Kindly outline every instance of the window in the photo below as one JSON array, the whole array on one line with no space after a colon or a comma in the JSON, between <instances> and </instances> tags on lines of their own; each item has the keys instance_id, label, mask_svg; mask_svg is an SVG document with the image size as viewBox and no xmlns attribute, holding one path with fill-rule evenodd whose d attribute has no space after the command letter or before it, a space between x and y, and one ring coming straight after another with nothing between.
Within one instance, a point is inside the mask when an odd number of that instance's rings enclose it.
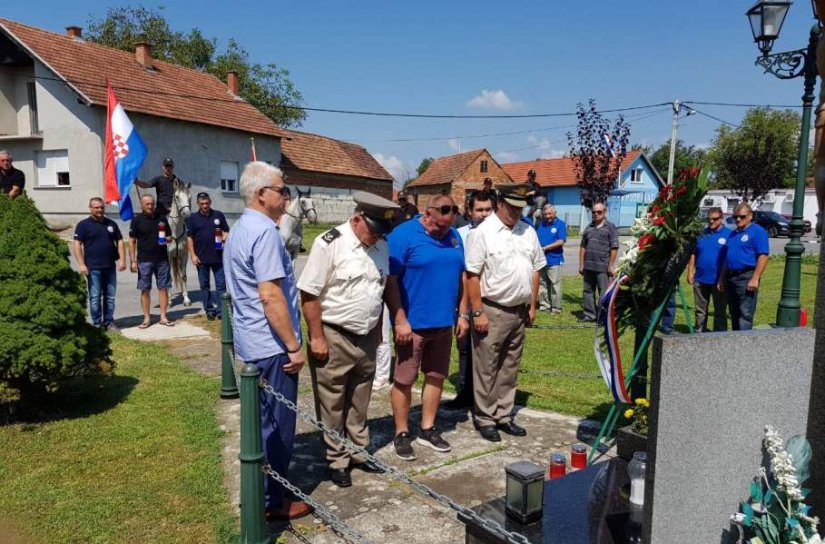
<instances>
[{"instance_id":1,"label":"window","mask_svg":"<svg viewBox=\"0 0 825 544\"><path fill-rule=\"evenodd\" d=\"M642 183L642 176L643 170L640 168L638 168L630 171L630 181L633 183Z\"/></svg>"},{"instance_id":2,"label":"window","mask_svg":"<svg viewBox=\"0 0 825 544\"><path fill-rule=\"evenodd\" d=\"M34 82L29 82L27 85L28 101L29 105L30 127L30 134L40 134L37 108L36 91L36 87Z\"/></svg>"},{"instance_id":3,"label":"window","mask_svg":"<svg viewBox=\"0 0 825 544\"><path fill-rule=\"evenodd\" d=\"M237 180L238 176L238 163L230 161L221 161L220 165L221 183L221 191L226 192L238 192Z\"/></svg>"},{"instance_id":4,"label":"window","mask_svg":"<svg viewBox=\"0 0 825 544\"><path fill-rule=\"evenodd\" d=\"M488 172L488 162L487 160L484 160L480 161L480 171L481 173L485 173Z\"/></svg>"},{"instance_id":5,"label":"window","mask_svg":"<svg viewBox=\"0 0 825 544\"><path fill-rule=\"evenodd\" d=\"M70 181L68 150L50 150L48 151L36 151L35 159L38 187L70 187Z\"/></svg>"}]
</instances>

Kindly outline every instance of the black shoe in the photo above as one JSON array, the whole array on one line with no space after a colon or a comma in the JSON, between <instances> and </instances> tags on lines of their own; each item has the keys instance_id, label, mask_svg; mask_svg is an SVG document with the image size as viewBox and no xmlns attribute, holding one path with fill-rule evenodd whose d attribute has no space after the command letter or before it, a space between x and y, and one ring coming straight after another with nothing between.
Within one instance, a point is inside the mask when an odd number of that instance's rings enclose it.
<instances>
[{"instance_id":1,"label":"black shoe","mask_svg":"<svg viewBox=\"0 0 825 544\"><path fill-rule=\"evenodd\" d=\"M524 428L517 425L511 421L512 422L501 423L496 426L498 430L503 432L508 435L521 437L527 435L527 432Z\"/></svg>"},{"instance_id":2,"label":"black shoe","mask_svg":"<svg viewBox=\"0 0 825 544\"><path fill-rule=\"evenodd\" d=\"M449 452L451 449L451 445L441 437L440 433L434 426L427 430L421 429L416 442L422 445L426 445L436 451L441 452Z\"/></svg>"},{"instance_id":3,"label":"black shoe","mask_svg":"<svg viewBox=\"0 0 825 544\"><path fill-rule=\"evenodd\" d=\"M409 461L416 459L416 455L412 447L412 438L408 432L402 432L395 436L393 441L396 455L400 458Z\"/></svg>"},{"instance_id":4,"label":"black shoe","mask_svg":"<svg viewBox=\"0 0 825 544\"><path fill-rule=\"evenodd\" d=\"M212 321L215 320L216 316L213 314L207 314L207 319L208 321Z\"/></svg>"},{"instance_id":5,"label":"black shoe","mask_svg":"<svg viewBox=\"0 0 825 544\"><path fill-rule=\"evenodd\" d=\"M585 317L580 317L576 320L581 323L595 323L596 321L596 319L595 318Z\"/></svg>"},{"instance_id":6,"label":"black shoe","mask_svg":"<svg viewBox=\"0 0 825 544\"><path fill-rule=\"evenodd\" d=\"M384 469L381 468L372 461L368 460L362 463L352 463L351 467L368 473L373 473L377 474L384 473Z\"/></svg>"},{"instance_id":7,"label":"black shoe","mask_svg":"<svg viewBox=\"0 0 825 544\"><path fill-rule=\"evenodd\" d=\"M478 427L478 430L481 436L486 440L492 442L500 442L501 438L499 433L495 426L486 426Z\"/></svg>"},{"instance_id":8,"label":"black shoe","mask_svg":"<svg viewBox=\"0 0 825 544\"><path fill-rule=\"evenodd\" d=\"M329 471L330 480L337 486L342 488L349 487L352 485L350 474L348 469L334 469L330 468Z\"/></svg>"},{"instance_id":9,"label":"black shoe","mask_svg":"<svg viewBox=\"0 0 825 544\"><path fill-rule=\"evenodd\" d=\"M453 399L444 402L443 407L448 410L464 410L473 407L473 399L471 398L459 395Z\"/></svg>"}]
</instances>

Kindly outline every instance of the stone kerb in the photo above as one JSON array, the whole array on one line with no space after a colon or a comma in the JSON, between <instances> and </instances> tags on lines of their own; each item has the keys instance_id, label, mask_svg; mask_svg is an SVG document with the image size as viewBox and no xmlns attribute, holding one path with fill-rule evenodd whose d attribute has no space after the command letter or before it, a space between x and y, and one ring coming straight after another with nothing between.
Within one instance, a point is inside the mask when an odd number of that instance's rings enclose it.
<instances>
[{"instance_id":1,"label":"stone kerb","mask_svg":"<svg viewBox=\"0 0 825 544\"><path fill-rule=\"evenodd\" d=\"M726 542L726 533L730 528L729 517L748 496L748 486L762 460L762 441L766 423L775 426L785 438L806 432L814 350L814 330L801 329L771 329L734 333L712 333L697 335L676 335L655 339L653 356L649 456L645 502L645 543L699 542L706 543Z\"/></svg>"}]
</instances>

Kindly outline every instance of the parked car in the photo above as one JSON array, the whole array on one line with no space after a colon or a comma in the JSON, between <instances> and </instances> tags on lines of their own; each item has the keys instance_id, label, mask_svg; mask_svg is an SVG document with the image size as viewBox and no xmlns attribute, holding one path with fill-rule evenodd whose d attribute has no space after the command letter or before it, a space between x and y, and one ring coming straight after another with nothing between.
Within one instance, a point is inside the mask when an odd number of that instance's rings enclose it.
<instances>
[{"instance_id":1,"label":"parked car","mask_svg":"<svg viewBox=\"0 0 825 544\"><path fill-rule=\"evenodd\" d=\"M812 225L811 221L804 219L803 220L803 233L806 234L810 233L812 230ZM792 219L792 215L786 214L781 214L787 219L788 223Z\"/></svg>"},{"instance_id":2,"label":"parked car","mask_svg":"<svg viewBox=\"0 0 825 544\"><path fill-rule=\"evenodd\" d=\"M786 236L790 234L790 227L789 222L785 217L778 213L773 211L754 211L754 222L763 227L767 232L769 237L774 238L780 236Z\"/></svg>"}]
</instances>

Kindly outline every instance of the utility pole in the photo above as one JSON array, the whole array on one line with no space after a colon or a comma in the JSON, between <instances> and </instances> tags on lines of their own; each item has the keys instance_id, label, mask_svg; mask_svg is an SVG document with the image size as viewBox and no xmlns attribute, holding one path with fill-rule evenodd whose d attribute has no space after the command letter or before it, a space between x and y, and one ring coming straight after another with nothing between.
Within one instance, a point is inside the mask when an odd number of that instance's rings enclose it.
<instances>
[{"instance_id":1,"label":"utility pole","mask_svg":"<svg viewBox=\"0 0 825 544\"><path fill-rule=\"evenodd\" d=\"M672 185L673 179L676 147L678 140L678 136L679 116L681 107L681 103L678 99L673 101L672 106L673 110L671 140L668 170L667 177L667 183Z\"/></svg>"}]
</instances>

